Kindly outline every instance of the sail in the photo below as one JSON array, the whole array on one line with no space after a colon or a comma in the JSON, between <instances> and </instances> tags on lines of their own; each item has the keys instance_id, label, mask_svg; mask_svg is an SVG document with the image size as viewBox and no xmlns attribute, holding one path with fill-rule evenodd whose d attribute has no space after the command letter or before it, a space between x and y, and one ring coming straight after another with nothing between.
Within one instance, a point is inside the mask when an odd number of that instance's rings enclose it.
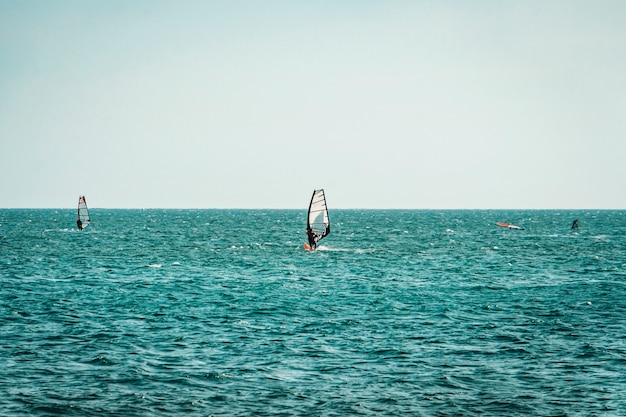
<instances>
[{"instance_id":1,"label":"sail","mask_svg":"<svg viewBox=\"0 0 626 417\"><path fill-rule=\"evenodd\" d=\"M511 229L520 230L525 230L522 227L511 224L504 222L497 222L496 225L507 228Z\"/></svg>"},{"instance_id":2,"label":"sail","mask_svg":"<svg viewBox=\"0 0 626 417\"><path fill-rule=\"evenodd\" d=\"M318 242L330 233L330 224L326 201L323 188L318 190L314 190L309 206L307 218L307 233L309 241L309 247L314 250L316 247Z\"/></svg>"},{"instance_id":3,"label":"sail","mask_svg":"<svg viewBox=\"0 0 626 417\"><path fill-rule=\"evenodd\" d=\"M77 225L80 231L82 230L90 224L90 218L86 201L85 196L80 196L78 202L78 212Z\"/></svg>"}]
</instances>

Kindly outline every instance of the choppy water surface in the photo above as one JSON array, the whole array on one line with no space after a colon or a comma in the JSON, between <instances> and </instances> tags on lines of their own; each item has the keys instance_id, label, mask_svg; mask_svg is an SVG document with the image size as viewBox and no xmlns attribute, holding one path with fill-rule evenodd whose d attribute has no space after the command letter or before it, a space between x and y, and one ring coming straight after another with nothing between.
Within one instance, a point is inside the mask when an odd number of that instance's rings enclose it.
<instances>
[{"instance_id":1,"label":"choppy water surface","mask_svg":"<svg viewBox=\"0 0 626 417\"><path fill-rule=\"evenodd\" d=\"M0 370L0 415L18 415L298 415L541 416L626 415L626 211L331 211L332 231L315 254L303 251L305 212L285 210L96 210L91 210L93 225L78 233L72 210L0 210ZM495 221L507 221L524 227L523 232L496 227ZM581 225L576 232L569 227L576 217Z\"/></svg>"}]
</instances>

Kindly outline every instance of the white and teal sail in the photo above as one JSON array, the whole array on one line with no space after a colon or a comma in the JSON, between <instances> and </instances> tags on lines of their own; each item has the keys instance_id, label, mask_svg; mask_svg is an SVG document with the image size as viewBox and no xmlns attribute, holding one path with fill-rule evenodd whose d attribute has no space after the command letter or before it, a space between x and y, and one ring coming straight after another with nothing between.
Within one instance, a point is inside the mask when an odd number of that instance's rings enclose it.
<instances>
[{"instance_id":1,"label":"white and teal sail","mask_svg":"<svg viewBox=\"0 0 626 417\"><path fill-rule=\"evenodd\" d=\"M90 223L90 218L85 196L80 196L78 202L78 212L77 225L79 230L82 230L87 227Z\"/></svg>"}]
</instances>

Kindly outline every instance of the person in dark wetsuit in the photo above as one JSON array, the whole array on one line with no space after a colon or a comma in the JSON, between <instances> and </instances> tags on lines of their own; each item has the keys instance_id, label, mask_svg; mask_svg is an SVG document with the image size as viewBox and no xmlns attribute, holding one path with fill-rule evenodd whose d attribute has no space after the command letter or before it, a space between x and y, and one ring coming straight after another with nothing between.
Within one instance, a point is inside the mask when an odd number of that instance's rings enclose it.
<instances>
[{"instance_id":1,"label":"person in dark wetsuit","mask_svg":"<svg viewBox=\"0 0 626 417\"><path fill-rule=\"evenodd\" d=\"M574 229L578 229L579 227L578 219L575 219L573 223L571 228Z\"/></svg>"},{"instance_id":2,"label":"person in dark wetsuit","mask_svg":"<svg viewBox=\"0 0 626 417\"><path fill-rule=\"evenodd\" d=\"M307 234L309 245L312 250L315 250L316 248L316 235L309 227L307 230Z\"/></svg>"},{"instance_id":3,"label":"person in dark wetsuit","mask_svg":"<svg viewBox=\"0 0 626 417\"><path fill-rule=\"evenodd\" d=\"M82 231L83 227L82 226L82 222L80 218L78 218L76 224L77 222L77 226L80 231Z\"/></svg>"}]
</instances>

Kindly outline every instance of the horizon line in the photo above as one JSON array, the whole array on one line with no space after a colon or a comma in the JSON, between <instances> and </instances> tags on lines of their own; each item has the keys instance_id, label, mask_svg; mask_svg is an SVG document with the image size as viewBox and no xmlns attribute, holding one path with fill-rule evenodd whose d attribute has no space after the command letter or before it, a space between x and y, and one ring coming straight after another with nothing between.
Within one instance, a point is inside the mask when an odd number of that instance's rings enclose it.
<instances>
[{"instance_id":1,"label":"horizon line","mask_svg":"<svg viewBox=\"0 0 626 417\"><path fill-rule=\"evenodd\" d=\"M428 211L476 210L477 211L500 210L523 210L534 211L543 210L547 211L570 210L582 211L587 210L597 211L612 210L617 211L626 210L626 208L599 208L595 207L583 208L497 208L391 208L347 207L336 207L328 210L370 210L374 211L391 210ZM247 207L147 207L97 207L89 207L89 210L96 210L100 209L109 210L302 210L306 211L308 207L288 208L266 207L251 208ZM75 210L75 208L69 207L0 207L0 210Z\"/></svg>"}]
</instances>

